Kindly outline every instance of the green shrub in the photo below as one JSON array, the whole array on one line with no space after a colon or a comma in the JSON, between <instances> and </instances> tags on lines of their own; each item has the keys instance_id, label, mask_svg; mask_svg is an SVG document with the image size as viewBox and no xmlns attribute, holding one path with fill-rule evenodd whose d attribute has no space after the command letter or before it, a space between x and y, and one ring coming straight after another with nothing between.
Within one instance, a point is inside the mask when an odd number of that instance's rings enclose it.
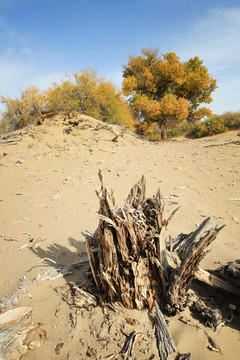
<instances>
[{"instance_id":1,"label":"green shrub","mask_svg":"<svg viewBox=\"0 0 240 360\"><path fill-rule=\"evenodd\" d=\"M195 125L191 133L191 135L198 138L208 136L210 136L221 133L226 132L228 129L226 122L227 121L220 116L216 115L215 116L204 121L199 122L197 125Z\"/></svg>"},{"instance_id":2,"label":"green shrub","mask_svg":"<svg viewBox=\"0 0 240 360\"><path fill-rule=\"evenodd\" d=\"M168 129L167 130L167 136L170 138L176 137L189 134L193 130L194 126L193 124L186 121Z\"/></svg>"},{"instance_id":3,"label":"green shrub","mask_svg":"<svg viewBox=\"0 0 240 360\"><path fill-rule=\"evenodd\" d=\"M240 112L232 112L228 111L230 112L225 112L221 117L226 123L227 127L230 129L239 129L240 127Z\"/></svg>"}]
</instances>

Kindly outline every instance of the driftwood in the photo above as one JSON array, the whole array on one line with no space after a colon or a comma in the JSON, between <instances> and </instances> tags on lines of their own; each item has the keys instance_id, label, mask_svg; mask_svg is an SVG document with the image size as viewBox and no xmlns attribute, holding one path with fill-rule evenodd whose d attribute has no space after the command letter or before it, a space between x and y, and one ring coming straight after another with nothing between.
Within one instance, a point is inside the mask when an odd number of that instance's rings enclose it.
<instances>
[{"instance_id":1,"label":"driftwood","mask_svg":"<svg viewBox=\"0 0 240 360\"><path fill-rule=\"evenodd\" d=\"M169 243L166 242L165 230L177 208L168 219L164 219L163 214L164 207L161 199L160 190L151 198L145 198L146 186L146 181L144 176L131 190L122 208L116 208L113 192L108 190L101 172L99 172L101 187L97 193L100 202L99 217L100 218L98 227L94 234L84 232L91 270L95 281L103 300L112 303L119 300L126 308L134 308L141 309L145 307L153 308L155 300L163 310L174 311L184 303L187 289L197 270L200 262L206 253L205 249L216 237L222 227L216 227L208 218L194 231L189 234L181 234Z\"/></svg>"}]
</instances>

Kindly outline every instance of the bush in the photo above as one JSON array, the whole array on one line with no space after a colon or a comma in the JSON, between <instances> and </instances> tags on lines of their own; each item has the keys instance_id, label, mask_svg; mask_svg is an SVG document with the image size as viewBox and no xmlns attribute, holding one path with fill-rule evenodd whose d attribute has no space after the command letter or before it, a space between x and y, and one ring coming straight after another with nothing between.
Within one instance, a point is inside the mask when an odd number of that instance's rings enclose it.
<instances>
[{"instance_id":1,"label":"bush","mask_svg":"<svg viewBox=\"0 0 240 360\"><path fill-rule=\"evenodd\" d=\"M225 112L221 117L226 123L227 127L230 129L239 129L240 127L240 112Z\"/></svg>"},{"instance_id":2,"label":"bush","mask_svg":"<svg viewBox=\"0 0 240 360\"><path fill-rule=\"evenodd\" d=\"M174 127L167 129L167 136L170 138L176 137L189 134L193 130L194 126L193 124L186 121L184 122L179 124Z\"/></svg>"},{"instance_id":3,"label":"bush","mask_svg":"<svg viewBox=\"0 0 240 360\"><path fill-rule=\"evenodd\" d=\"M128 104L110 81L107 81L103 78L98 78L94 70L84 70L80 73L74 73L73 77L67 76L66 80L62 81L61 84L53 84L53 87L49 89L45 92L46 96L46 107L49 111L68 110L74 110L83 112L87 115L92 116L100 120L105 122L123 125L133 129L135 122L129 108Z\"/></svg>"},{"instance_id":4,"label":"bush","mask_svg":"<svg viewBox=\"0 0 240 360\"><path fill-rule=\"evenodd\" d=\"M8 107L2 116L2 128L7 131L12 131L21 128L34 121L37 115L41 116L45 112L54 112L62 110L79 111L87 115L92 116L105 122L119 124L134 129L135 121L127 103L111 82L107 81L103 78L98 78L94 70L84 70L80 73L75 73L73 77L69 76L59 84L54 83L52 87L41 93L35 86L21 92L20 98L13 99L1 97L1 101Z\"/></svg>"},{"instance_id":5,"label":"bush","mask_svg":"<svg viewBox=\"0 0 240 360\"><path fill-rule=\"evenodd\" d=\"M13 131L21 128L34 121L36 115L41 116L43 110L45 98L44 94L40 93L39 89L35 87L28 87L25 91L21 91L21 95L19 99L17 98L13 99L9 98L1 97L1 102L6 105L7 109L2 116L1 123L4 128L5 132L8 131Z\"/></svg>"},{"instance_id":6,"label":"bush","mask_svg":"<svg viewBox=\"0 0 240 360\"><path fill-rule=\"evenodd\" d=\"M226 120L220 116L216 115L215 116L204 121L200 122L196 125L194 127L191 133L191 135L198 138L208 136L210 136L221 133L226 132L228 129L226 122Z\"/></svg>"},{"instance_id":7,"label":"bush","mask_svg":"<svg viewBox=\"0 0 240 360\"><path fill-rule=\"evenodd\" d=\"M161 139L161 132L159 127L157 123L150 123L146 121L143 121L143 122L136 124L135 129L136 133L142 136L143 136L150 141L160 141Z\"/></svg>"}]
</instances>

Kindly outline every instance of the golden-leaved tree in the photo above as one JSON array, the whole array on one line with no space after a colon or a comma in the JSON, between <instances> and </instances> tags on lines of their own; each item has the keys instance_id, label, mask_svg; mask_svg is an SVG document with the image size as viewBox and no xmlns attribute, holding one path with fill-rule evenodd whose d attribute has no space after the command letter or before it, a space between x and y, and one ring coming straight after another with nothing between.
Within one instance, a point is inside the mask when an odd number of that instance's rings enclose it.
<instances>
[{"instance_id":1,"label":"golden-leaved tree","mask_svg":"<svg viewBox=\"0 0 240 360\"><path fill-rule=\"evenodd\" d=\"M168 127L171 127L185 119L191 122L195 122L206 116L211 116L211 110L205 107L199 107L203 103L209 103L212 101L211 94L216 88L216 80L209 76L208 70L197 56L185 62L181 62L178 56L173 52L164 54L160 56L158 49L142 49L142 55L130 58L128 64L124 66L122 88L123 86L123 94L129 97L129 101L132 109L140 120L150 124L153 122L157 122L161 130L163 139L167 138L166 131Z\"/></svg>"}]
</instances>

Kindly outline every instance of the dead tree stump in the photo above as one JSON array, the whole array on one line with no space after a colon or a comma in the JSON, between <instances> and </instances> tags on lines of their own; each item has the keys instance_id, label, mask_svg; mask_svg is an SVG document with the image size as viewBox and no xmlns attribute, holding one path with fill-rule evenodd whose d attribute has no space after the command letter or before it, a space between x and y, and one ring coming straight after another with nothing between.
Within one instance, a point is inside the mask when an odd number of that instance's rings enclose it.
<instances>
[{"instance_id":1,"label":"dead tree stump","mask_svg":"<svg viewBox=\"0 0 240 360\"><path fill-rule=\"evenodd\" d=\"M113 194L106 186L101 171L99 173L101 188L97 193L100 202L99 217L100 218L98 227L94 234L84 232L90 264L93 276L100 293L104 300L112 303L116 301L121 302L125 307L130 309L134 308L141 309L145 307L153 308L155 300L164 311L166 305L172 309L182 303L186 295L186 290L197 270L200 262L206 253L205 249L216 237L222 227L217 227L207 219L194 231L189 234L181 234L170 242L166 242L165 230L173 215L178 209L174 211L168 219L164 219L163 214L164 207L161 200L160 190L151 198L146 198L146 181L144 176L131 190L122 208L117 208Z\"/></svg>"}]
</instances>

